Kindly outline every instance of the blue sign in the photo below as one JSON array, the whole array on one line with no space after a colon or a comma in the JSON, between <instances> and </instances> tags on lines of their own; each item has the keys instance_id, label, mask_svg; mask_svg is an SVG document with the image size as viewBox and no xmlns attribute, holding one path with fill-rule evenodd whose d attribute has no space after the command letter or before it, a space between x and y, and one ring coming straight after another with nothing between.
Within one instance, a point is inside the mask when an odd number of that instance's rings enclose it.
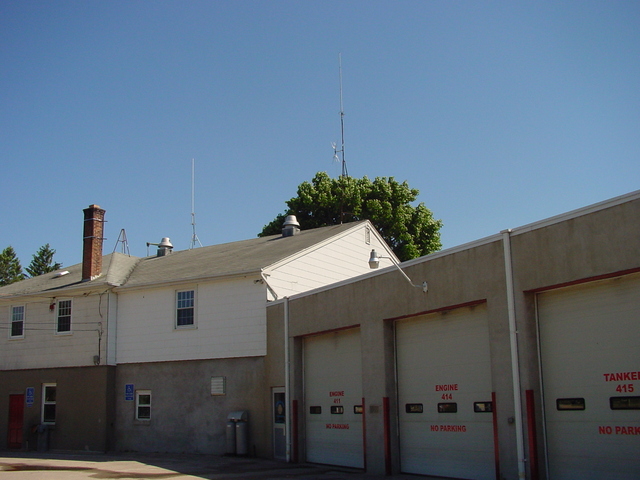
<instances>
[{"instance_id":1,"label":"blue sign","mask_svg":"<svg viewBox=\"0 0 640 480\"><path fill-rule=\"evenodd\" d=\"M133 401L134 399L134 384L126 384L125 387L125 401Z\"/></svg>"},{"instance_id":2,"label":"blue sign","mask_svg":"<svg viewBox=\"0 0 640 480\"><path fill-rule=\"evenodd\" d=\"M34 387L27 387L26 390L26 403L27 407L30 407L34 405L34 401L35 389Z\"/></svg>"}]
</instances>

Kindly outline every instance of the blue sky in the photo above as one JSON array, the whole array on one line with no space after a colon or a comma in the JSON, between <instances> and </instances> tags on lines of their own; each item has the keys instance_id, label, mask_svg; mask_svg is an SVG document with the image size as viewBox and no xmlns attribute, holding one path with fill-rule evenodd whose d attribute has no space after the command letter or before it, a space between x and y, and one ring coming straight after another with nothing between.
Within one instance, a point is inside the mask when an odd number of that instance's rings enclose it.
<instances>
[{"instance_id":1,"label":"blue sky","mask_svg":"<svg viewBox=\"0 0 640 480\"><path fill-rule=\"evenodd\" d=\"M342 58L346 162L352 177L392 176L420 190L419 199L445 224L441 232L445 249L640 189L640 3L636 1L387 1L23 1L0 1L0 249L12 244L25 267L39 247L48 242L57 252L55 259L67 267L82 260L82 209L94 203L106 208L105 254L113 252L121 229L125 229L132 255L146 256L147 244L168 236L178 250L189 248L191 237L191 161L195 159L195 208L198 238L205 245L252 238L284 208L299 184L321 170L338 177L341 167L333 161L332 142L340 142L339 54Z\"/></svg>"}]
</instances>

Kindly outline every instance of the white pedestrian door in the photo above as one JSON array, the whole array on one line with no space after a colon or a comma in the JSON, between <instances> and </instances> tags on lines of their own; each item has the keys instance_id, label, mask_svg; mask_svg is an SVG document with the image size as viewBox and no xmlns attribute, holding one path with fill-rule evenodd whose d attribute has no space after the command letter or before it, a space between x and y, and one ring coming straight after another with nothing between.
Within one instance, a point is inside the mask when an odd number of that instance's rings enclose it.
<instances>
[{"instance_id":1,"label":"white pedestrian door","mask_svg":"<svg viewBox=\"0 0 640 480\"><path fill-rule=\"evenodd\" d=\"M538 295L538 312L549 473L550 480L577 479L640 480L640 275L636 274L545 292Z\"/></svg>"},{"instance_id":2,"label":"white pedestrian door","mask_svg":"<svg viewBox=\"0 0 640 480\"><path fill-rule=\"evenodd\" d=\"M359 468L364 468L362 382L360 329L350 329L306 338L304 344L304 365L306 444L306 458L309 462Z\"/></svg>"},{"instance_id":3,"label":"white pedestrian door","mask_svg":"<svg viewBox=\"0 0 640 480\"><path fill-rule=\"evenodd\" d=\"M272 410L273 432L273 438L274 458L281 460L287 460L287 437L286 414L285 391L284 387L279 387L275 388L272 388Z\"/></svg>"},{"instance_id":4,"label":"white pedestrian door","mask_svg":"<svg viewBox=\"0 0 640 480\"><path fill-rule=\"evenodd\" d=\"M400 454L401 470L406 473L473 479L496 480L495 465L489 336L486 306L483 304L396 322Z\"/></svg>"}]
</instances>

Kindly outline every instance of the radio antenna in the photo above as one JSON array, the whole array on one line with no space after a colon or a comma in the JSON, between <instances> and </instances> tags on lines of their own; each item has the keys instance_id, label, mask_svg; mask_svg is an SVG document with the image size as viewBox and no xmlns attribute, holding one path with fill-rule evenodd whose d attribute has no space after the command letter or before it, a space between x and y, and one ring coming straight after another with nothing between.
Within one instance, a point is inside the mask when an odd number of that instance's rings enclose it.
<instances>
[{"instance_id":1,"label":"radio antenna","mask_svg":"<svg viewBox=\"0 0 640 480\"><path fill-rule=\"evenodd\" d=\"M191 192L191 214L192 236L190 245L190 249L192 249L196 246L196 242L200 247L203 247L196 233L195 210L195 193L194 195L195 187L195 161L196 160L192 159Z\"/></svg>"},{"instance_id":2,"label":"radio antenna","mask_svg":"<svg viewBox=\"0 0 640 480\"><path fill-rule=\"evenodd\" d=\"M126 255L130 256L129 246L126 234L125 229L121 229L121 231L116 242L113 252L115 252L117 248L119 243L122 243L121 248L121 252Z\"/></svg>"},{"instance_id":3,"label":"radio antenna","mask_svg":"<svg viewBox=\"0 0 640 480\"><path fill-rule=\"evenodd\" d=\"M333 143L334 155L334 160L341 162L341 177L347 177L348 175L347 167L346 162L344 156L345 149L344 134L344 119L343 98L342 75L341 56L341 52L339 55L339 70L340 92L340 114L341 136L341 149L337 151L337 147L335 143ZM341 153L339 158L338 153Z\"/></svg>"}]
</instances>

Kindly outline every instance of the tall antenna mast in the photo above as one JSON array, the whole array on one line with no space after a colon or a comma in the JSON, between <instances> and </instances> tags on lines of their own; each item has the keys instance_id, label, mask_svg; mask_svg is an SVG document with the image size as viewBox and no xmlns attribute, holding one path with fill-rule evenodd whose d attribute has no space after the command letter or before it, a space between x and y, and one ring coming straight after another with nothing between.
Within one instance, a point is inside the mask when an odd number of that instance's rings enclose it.
<instances>
[{"instance_id":1,"label":"tall antenna mast","mask_svg":"<svg viewBox=\"0 0 640 480\"><path fill-rule=\"evenodd\" d=\"M341 162L341 177L347 177L348 175L347 167L346 162L344 156L345 147L344 138L344 119L343 98L342 75L341 56L341 52L339 55L339 70L340 92L340 113L341 135L341 149L337 151L337 146L333 143L334 153L334 159ZM340 158L338 157L338 153L340 153Z\"/></svg>"},{"instance_id":2,"label":"tall antenna mast","mask_svg":"<svg viewBox=\"0 0 640 480\"><path fill-rule=\"evenodd\" d=\"M348 175L346 163L344 156L345 149L344 138L344 118L343 99L342 76L341 53L339 55L339 67L340 89L340 109L341 131L341 141L342 173L342 177L347 177Z\"/></svg>"},{"instance_id":3,"label":"tall antenna mast","mask_svg":"<svg viewBox=\"0 0 640 480\"><path fill-rule=\"evenodd\" d=\"M190 249L193 249L198 243L202 248L202 245L196 233L195 210L194 204L195 202L195 196L194 192L195 188L195 161L196 160L192 159L191 194L191 214L192 236L191 240Z\"/></svg>"}]
</instances>

